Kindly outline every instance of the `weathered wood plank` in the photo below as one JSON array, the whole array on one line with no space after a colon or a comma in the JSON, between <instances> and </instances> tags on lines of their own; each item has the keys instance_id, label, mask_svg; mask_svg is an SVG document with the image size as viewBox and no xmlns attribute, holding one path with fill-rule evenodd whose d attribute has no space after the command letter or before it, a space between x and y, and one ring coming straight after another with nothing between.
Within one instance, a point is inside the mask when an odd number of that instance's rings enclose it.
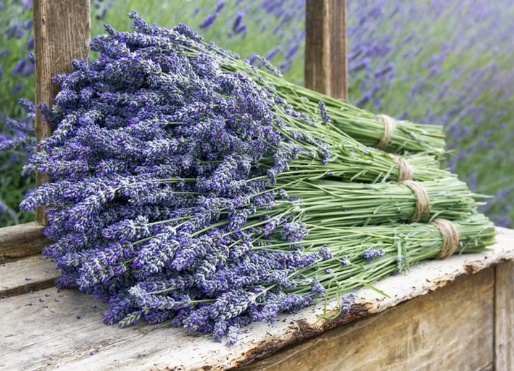
<instances>
[{"instance_id":1,"label":"weathered wood plank","mask_svg":"<svg viewBox=\"0 0 514 371\"><path fill-rule=\"evenodd\" d=\"M491 251L481 254L455 256L446 260L424 262L412 268L409 275L390 277L374 285L391 296L387 299L371 289L359 290L357 302L350 312L332 321L319 320L324 309L322 305L310 307L294 315L283 316L273 325L258 323L247 327L238 344L232 347L212 342L208 336L173 328L167 323L157 326L141 324L124 329L102 325L100 313L106 307L98 303L91 297L73 290L64 290L60 292L50 289L11 298L0 300L0 312L2 316L0 323L0 366L9 369L37 370L64 369L140 370L154 369L169 370L195 370L199 369L224 370L234 367L246 365L275 353L289 345L293 345L359 318L369 316L416 297L425 295L451 283L458 277L473 274L506 260L514 260L514 231L499 229L498 242ZM472 305L481 307L488 294L477 288ZM444 314L460 322L464 308ZM431 304L431 295L421 303L442 310L443 304ZM451 342L447 344L450 360L454 348L460 344ZM423 350L421 341L410 345L411 352L418 347ZM471 320L476 324L484 321L489 321L488 317ZM424 336L426 329L420 325L417 334ZM492 346L492 340L483 347L490 353ZM414 331L415 327L405 325L402 330ZM397 316L397 321L404 320L408 324L407 317ZM328 309L334 308L335 303L328 303ZM382 338L385 345L390 339Z\"/></svg>"},{"instance_id":2,"label":"weathered wood plank","mask_svg":"<svg viewBox=\"0 0 514 371\"><path fill-rule=\"evenodd\" d=\"M44 237L43 233L44 227L41 226L35 223L27 223L13 226L0 228L0 262L1 262L7 259L13 259L33 255L40 253L43 247L49 244L49 241Z\"/></svg>"},{"instance_id":3,"label":"weathered wood plank","mask_svg":"<svg viewBox=\"0 0 514 371\"><path fill-rule=\"evenodd\" d=\"M475 275L461 279L454 283L428 295L416 298L404 304L361 321L329 331L318 337L242 369L246 371L274 371L287 370L322 371L343 370L347 371L370 370L394 371L429 370L481 370L491 365L494 357L493 345L494 311L494 266Z\"/></svg>"},{"instance_id":4,"label":"weathered wood plank","mask_svg":"<svg viewBox=\"0 0 514 371\"><path fill-rule=\"evenodd\" d=\"M54 267L54 263L48 259L41 256L37 255L6 263L0 264L0 297L10 297L25 294L31 291L45 289L54 286L54 280L58 277L58 273Z\"/></svg>"},{"instance_id":5,"label":"weathered wood plank","mask_svg":"<svg viewBox=\"0 0 514 371\"><path fill-rule=\"evenodd\" d=\"M50 79L58 73L69 72L73 69L70 63L72 59L88 60L90 37L90 0L76 0L72 1L62 0L33 0L33 23L35 47L36 102L51 106L60 87ZM45 122L39 109L37 109L35 122L36 138L38 142L47 137L51 134L51 126ZM43 225L47 223L43 208L37 208L36 213L36 220ZM47 174L37 173L36 178L36 185L39 186L49 181Z\"/></svg>"},{"instance_id":6,"label":"weathered wood plank","mask_svg":"<svg viewBox=\"0 0 514 371\"><path fill-rule=\"evenodd\" d=\"M305 85L312 89L339 99L348 99L348 79L346 25L346 15L345 0L307 0L306 7L306 36L305 59Z\"/></svg>"},{"instance_id":7,"label":"weathered wood plank","mask_svg":"<svg viewBox=\"0 0 514 371\"><path fill-rule=\"evenodd\" d=\"M495 298L495 367L496 371L509 371L514 370L514 262L509 262L496 266L496 273Z\"/></svg>"}]
</instances>

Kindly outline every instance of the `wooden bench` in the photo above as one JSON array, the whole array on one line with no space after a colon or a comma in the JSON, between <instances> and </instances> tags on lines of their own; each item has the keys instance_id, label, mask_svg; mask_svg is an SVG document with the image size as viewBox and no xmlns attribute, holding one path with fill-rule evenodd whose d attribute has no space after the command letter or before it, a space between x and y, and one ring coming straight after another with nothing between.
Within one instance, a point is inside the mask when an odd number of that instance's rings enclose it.
<instances>
[{"instance_id":1,"label":"wooden bench","mask_svg":"<svg viewBox=\"0 0 514 371\"><path fill-rule=\"evenodd\" d=\"M232 347L213 342L209 336L171 327L169 322L154 326L141 323L125 329L103 325L101 313L107 306L76 290L58 290L49 286L49 280L57 276L50 263L37 257L30 257L0 265L0 274L2 278L0 308L2 319L0 323L0 369L13 370L222 370L234 368L249 370L486 370L514 371L514 262L514 230L498 229L498 243L488 253L458 256L442 261L428 261L415 266L408 275L391 276L375 285L387 294L389 299L370 289L363 289L356 293L358 298L350 312L326 321L320 317L326 310L333 311L335 303L307 308L295 315L283 316L273 325L258 323L250 325L242 335L239 343Z\"/></svg>"}]
</instances>

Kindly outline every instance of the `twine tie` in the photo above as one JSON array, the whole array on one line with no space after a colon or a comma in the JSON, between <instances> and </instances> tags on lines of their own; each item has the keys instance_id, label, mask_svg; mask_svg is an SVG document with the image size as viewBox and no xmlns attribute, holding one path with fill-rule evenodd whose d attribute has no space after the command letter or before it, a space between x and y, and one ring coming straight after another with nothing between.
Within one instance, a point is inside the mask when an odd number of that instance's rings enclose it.
<instances>
[{"instance_id":1,"label":"twine tie","mask_svg":"<svg viewBox=\"0 0 514 371\"><path fill-rule=\"evenodd\" d=\"M413 193L416 199L416 203L415 208L413 214L409 220L410 223L415 223L421 221L425 222L429 220L430 216L430 200L427 192L422 183L410 180L406 180L401 183L409 188Z\"/></svg>"},{"instance_id":2,"label":"twine tie","mask_svg":"<svg viewBox=\"0 0 514 371\"><path fill-rule=\"evenodd\" d=\"M391 139L393 130L394 130L394 119L384 114L380 114L376 117L382 120L384 124L384 131L382 136L376 148L381 150L385 149L388 145Z\"/></svg>"},{"instance_id":3,"label":"twine tie","mask_svg":"<svg viewBox=\"0 0 514 371\"><path fill-rule=\"evenodd\" d=\"M414 174L413 168L411 166L403 157L391 154L390 156L392 157L394 161L399 167L398 173L398 177L397 181L400 183L407 181L413 180Z\"/></svg>"},{"instance_id":4,"label":"twine tie","mask_svg":"<svg viewBox=\"0 0 514 371\"><path fill-rule=\"evenodd\" d=\"M446 219L438 218L434 220L429 224L435 225L439 230L442 236L443 241L442 245L441 250L435 259L445 259L453 255L457 249L459 242L459 234L457 229L453 223Z\"/></svg>"}]
</instances>

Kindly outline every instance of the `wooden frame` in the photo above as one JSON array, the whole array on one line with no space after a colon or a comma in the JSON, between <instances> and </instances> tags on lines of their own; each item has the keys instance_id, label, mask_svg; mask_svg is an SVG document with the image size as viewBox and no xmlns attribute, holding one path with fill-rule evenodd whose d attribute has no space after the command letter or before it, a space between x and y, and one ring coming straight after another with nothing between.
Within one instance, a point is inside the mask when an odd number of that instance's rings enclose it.
<instances>
[{"instance_id":1,"label":"wooden frame","mask_svg":"<svg viewBox=\"0 0 514 371\"><path fill-rule=\"evenodd\" d=\"M46 104L49 108L53 104L55 96L59 91L59 86L51 81L52 77L59 73L68 73L72 71L71 60L87 60L89 55L90 35L90 0L33 0L33 23L35 46L35 56L36 102ZM51 127L42 117L41 111L37 108L35 121L36 143L51 135ZM41 225L46 225L46 219L44 209L40 206L36 211L36 221ZM49 181L49 177L42 173L36 173L36 186L38 187Z\"/></svg>"},{"instance_id":2,"label":"wooden frame","mask_svg":"<svg viewBox=\"0 0 514 371\"><path fill-rule=\"evenodd\" d=\"M346 0L306 0L306 38L305 61L305 83L307 87L338 99L348 99L348 71L346 27Z\"/></svg>"},{"instance_id":3,"label":"wooden frame","mask_svg":"<svg viewBox=\"0 0 514 371\"><path fill-rule=\"evenodd\" d=\"M59 73L71 72L72 68L70 61L74 59L87 60L89 55L90 35L90 0L33 0L33 24L35 47L36 102L51 106L60 87L51 81L52 77ZM48 242L44 237L43 232L46 219L43 207L39 207L36 211L36 223L28 223L12 227L0 228L0 262L9 259L33 255L39 253ZM35 121L36 139L37 143L51 135L51 126L44 121L40 110L37 108ZM36 187L50 180L46 174L39 173L36 176Z\"/></svg>"}]
</instances>

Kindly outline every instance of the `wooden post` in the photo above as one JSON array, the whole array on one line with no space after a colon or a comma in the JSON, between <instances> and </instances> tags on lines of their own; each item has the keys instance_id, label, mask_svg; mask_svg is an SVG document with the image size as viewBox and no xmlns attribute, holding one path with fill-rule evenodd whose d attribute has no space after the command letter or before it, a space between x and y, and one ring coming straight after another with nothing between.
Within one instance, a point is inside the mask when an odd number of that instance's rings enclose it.
<instances>
[{"instance_id":1,"label":"wooden post","mask_svg":"<svg viewBox=\"0 0 514 371\"><path fill-rule=\"evenodd\" d=\"M86 60L88 57L90 41L90 0L33 0L33 23L35 43L35 67L36 89L36 102L45 104L49 106L53 104L55 95L59 92L59 86L51 82L51 78L57 73L70 72L72 68L70 62L74 59ZM50 125L43 120L41 112L36 110L35 130L37 143L52 134ZM46 225L46 218L43 208L37 208L36 213L36 219L38 223ZM46 174L38 173L36 177L36 185L40 186L50 180Z\"/></svg>"},{"instance_id":2,"label":"wooden post","mask_svg":"<svg viewBox=\"0 0 514 371\"><path fill-rule=\"evenodd\" d=\"M348 99L348 80L346 26L346 15L345 0L307 0L306 7L306 35L305 58L305 83L306 87L339 99Z\"/></svg>"}]
</instances>

